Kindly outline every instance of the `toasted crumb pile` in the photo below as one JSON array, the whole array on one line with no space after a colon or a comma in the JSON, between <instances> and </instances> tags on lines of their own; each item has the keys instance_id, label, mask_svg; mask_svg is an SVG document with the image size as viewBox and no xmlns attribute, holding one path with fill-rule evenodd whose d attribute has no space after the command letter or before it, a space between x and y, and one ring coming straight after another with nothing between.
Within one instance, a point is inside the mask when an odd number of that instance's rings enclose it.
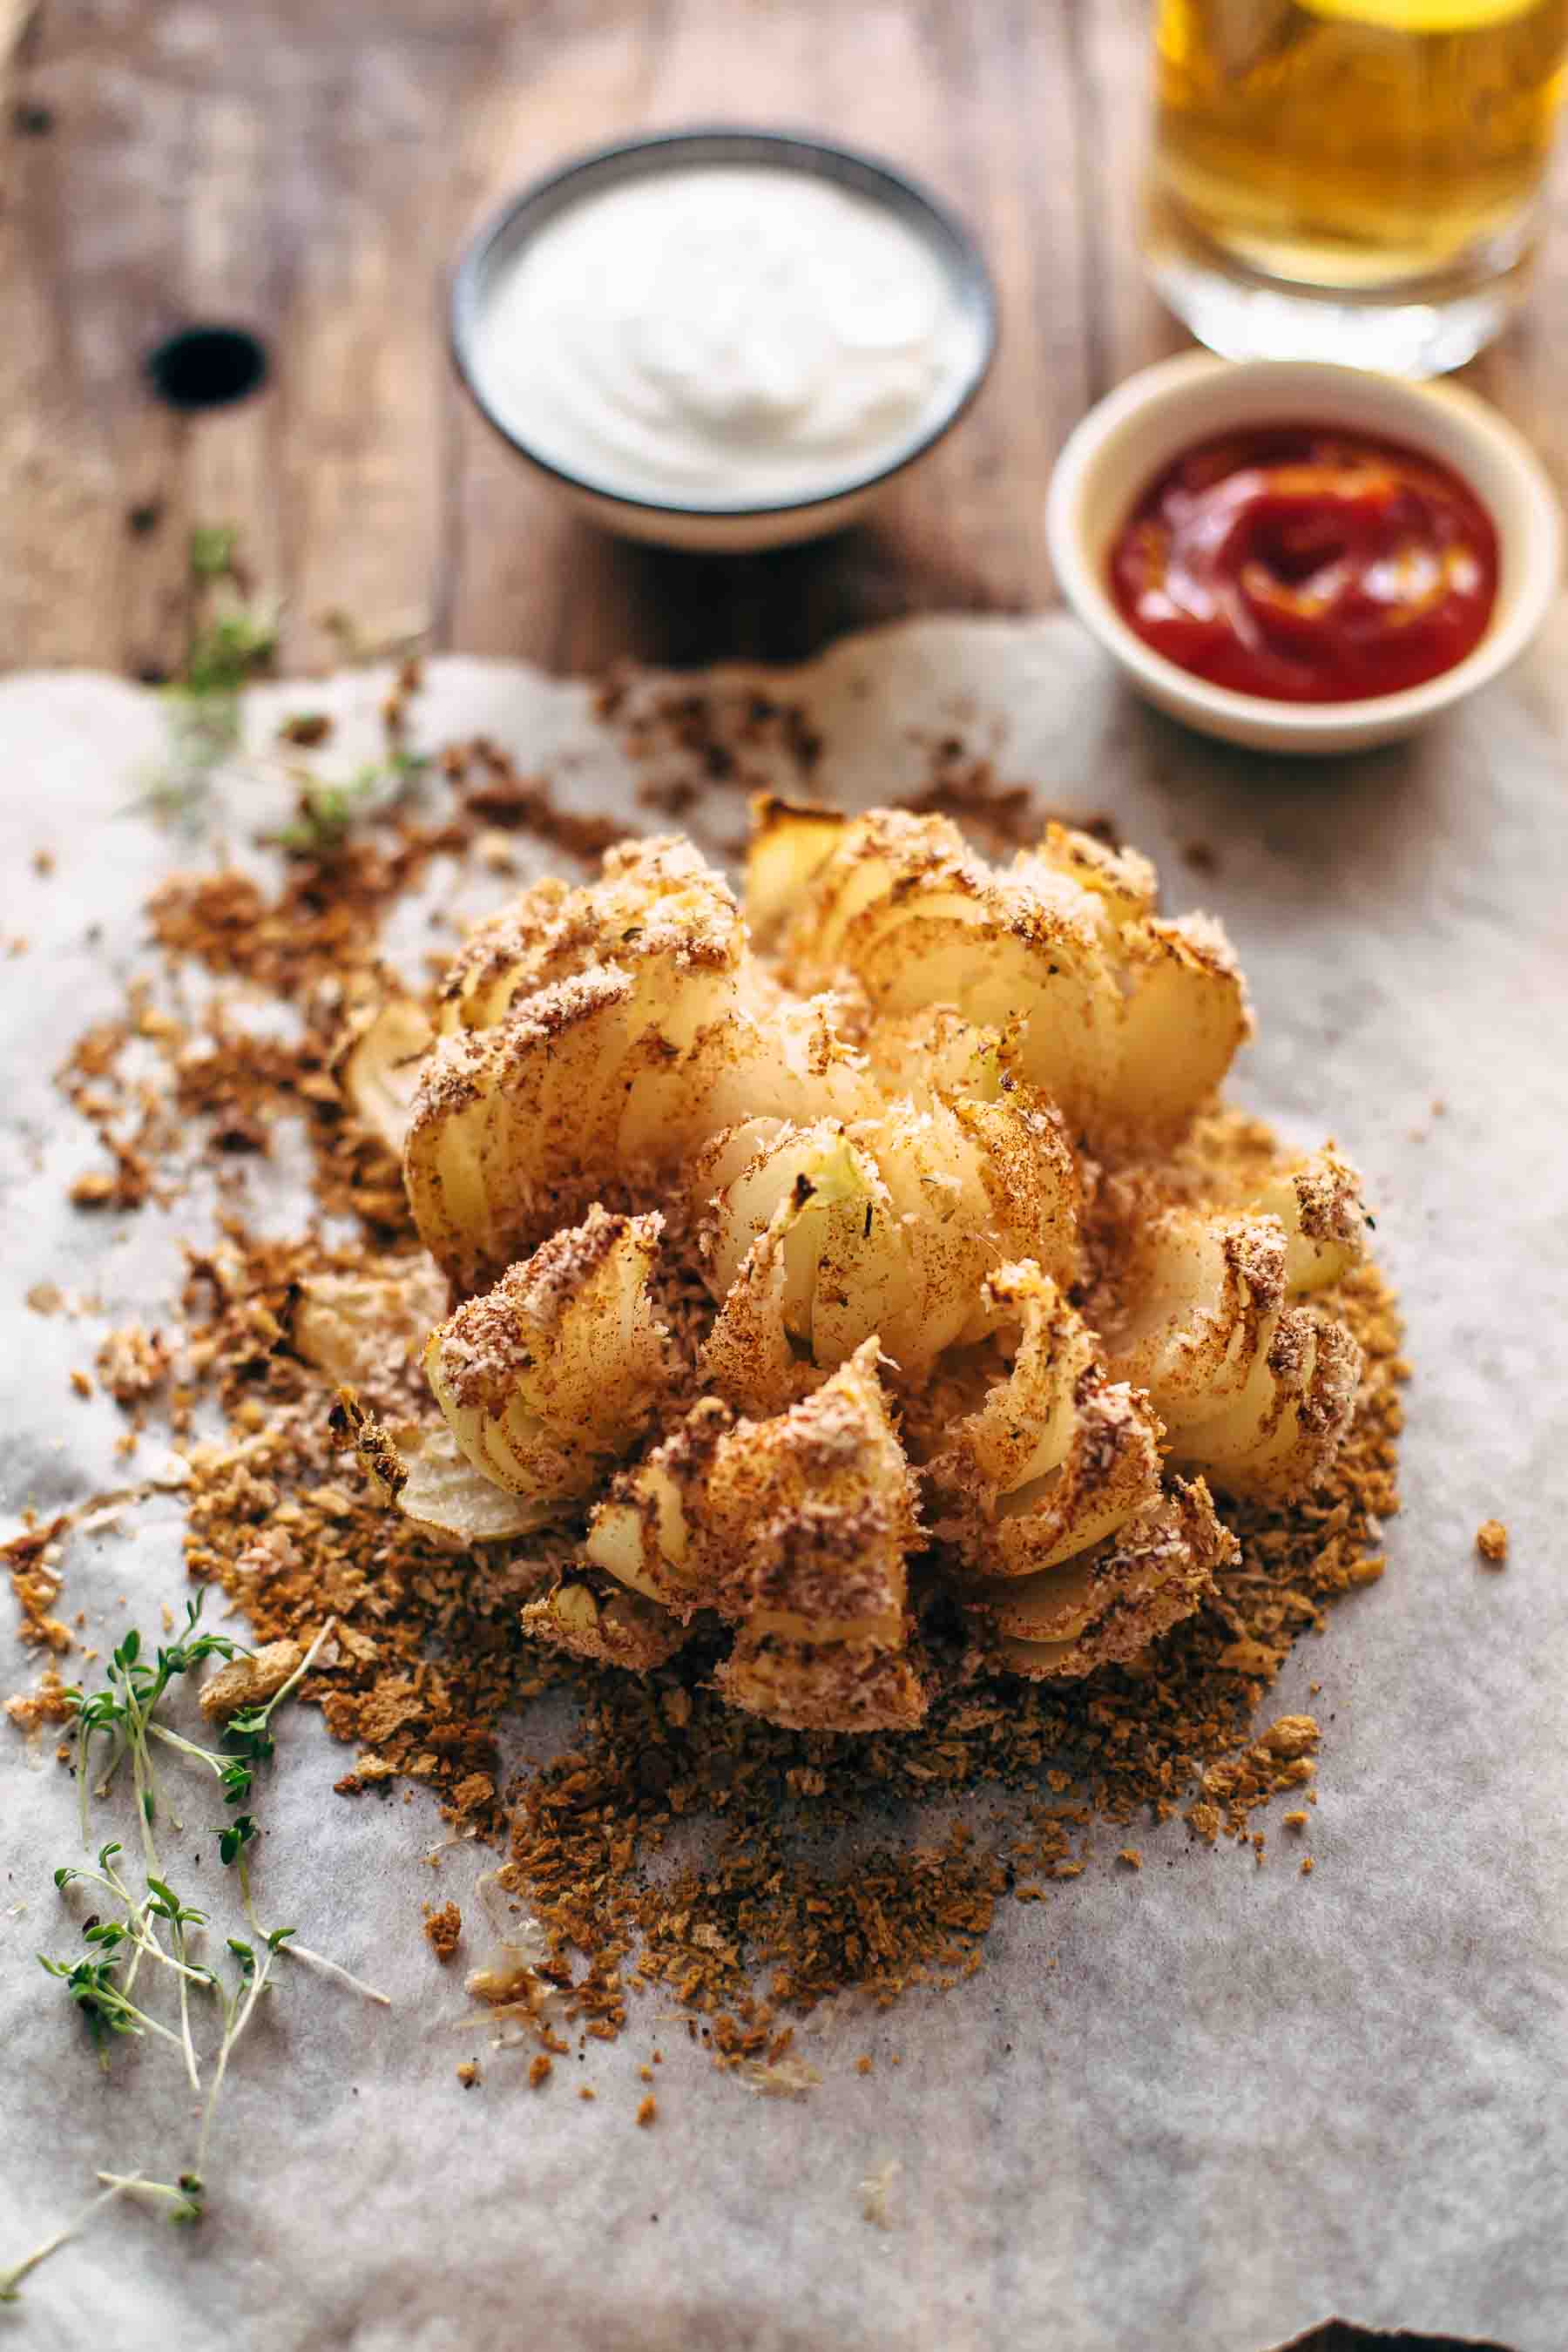
<instances>
[{"instance_id":1,"label":"toasted crumb pile","mask_svg":"<svg viewBox=\"0 0 1568 2352\"><path fill-rule=\"evenodd\" d=\"M655 1983L710 2019L714 2056L730 2065L782 2057L780 2011L858 1986L886 2000L915 1983L950 1983L975 1967L1000 1898L1038 1899L1052 1880L1078 1874L1094 1824L1160 1821L1181 1810L1198 1839L1258 1842L1254 1817L1274 1796L1311 1786L1320 1727L1300 1714L1250 1727L1293 1642L1335 1599L1381 1575L1380 1522L1397 1507L1394 1466L1405 1367L1394 1301L1373 1268L1356 1268L1333 1298L1365 1349L1370 1370L1356 1423L1331 1485L1306 1506L1238 1508L1241 1561L1219 1579L1220 1600L1171 1634L1148 1665L1110 1668L1082 1683L1024 1685L961 1680L954 1641L948 1678L921 1735L862 1738L784 1731L729 1709L710 1685L711 1661L697 1647L641 1678L549 1659L521 1635L518 1587L421 1539L361 1491L330 1427L330 1386L289 1353L282 1325L290 1282L311 1245L258 1244L229 1269L235 1293L278 1338L258 1357L230 1312L219 1380L230 1412L231 1444L194 1449L187 1557L195 1576L216 1575L263 1638L309 1637L331 1612L339 1631L304 1687L357 1754L336 1787L351 1795L404 1776L431 1784L454 1822L510 1838L503 1881L546 1928L556 1981L573 1987L570 2014L603 2039L625 2024L628 1992ZM581 1725L570 1751L499 1791L499 1719L558 1684L581 1702ZM700 1859L685 1854L687 1825L700 1832ZM830 1858L843 1839L856 1844L849 1864Z\"/></svg>"},{"instance_id":2,"label":"toasted crumb pile","mask_svg":"<svg viewBox=\"0 0 1568 2352\"><path fill-rule=\"evenodd\" d=\"M1196 1840L1263 1849L1260 1810L1282 1791L1310 1795L1321 1732L1304 1714L1255 1725L1293 1642L1337 1599L1382 1574L1381 1522L1397 1507L1394 1475L1404 1364L1396 1305L1374 1266L1354 1267L1322 1302L1360 1340L1366 1366L1353 1426L1327 1485L1302 1504L1226 1506L1241 1554L1215 1576L1215 1594L1144 1658L1070 1681L989 1680L956 1623L925 1628L936 1696L918 1735L783 1730L723 1704L701 1639L644 1675L589 1665L538 1649L520 1624L542 1570L498 1549L483 1566L424 1537L367 1489L333 1420L334 1382L296 1351L292 1327L306 1276L381 1276L415 1241L394 1161L344 1111L331 1075L390 909L437 854L470 846L486 827L522 824L585 849L542 785L483 745L447 757L458 813L432 827L386 822L330 863L295 860L273 895L235 871L175 877L155 894L149 921L167 958L270 993L300 1015L291 1042L238 1035L218 1008L189 1033L136 989L121 1022L83 1037L60 1081L110 1162L76 1197L100 1214L178 1197L196 1164L223 1171L228 1205L217 1244L192 1249L176 1325L115 1334L99 1356L99 1373L134 1426L160 1417L187 1459L185 1559L192 1580L218 1581L260 1643L308 1643L331 1616L336 1626L301 1689L349 1751L336 1790L351 1800L404 1779L426 1785L457 1831L507 1843L502 1884L541 1923L550 1952L535 1977L551 2002L510 2002L534 2019L544 2082L563 2022L607 2040L626 2024L630 1995L650 1987L687 2006L690 2034L758 2091L799 2096L816 2077L794 2047L790 2017L851 1988L886 2003L911 1986L952 1984L975 1969L1002 1900L1037 1901L1095 1854L1139 1866L1129 1828L1182 1813ZM304 1118L321 1212L352 1218L352 1239L262 1238L245 1213L245 1172L287 1115ZM74 1646L60 1592L69 1515L32 1528L5 1549L23 1632L49 1659ZM646 796L675 790L671 759L729 760L700 706L611 688L606 709L647 743ZM506 1782L500 1733L548 1691L567 1696L580 1712L568 1751ZM1256 1124L1222 1115L1193 1139L1194 1171L1235 1174L1268 1146ZM811 770L818 750L797 713L758 698L752 723ZM9 1709L24 1729L68 1717L53 1664ZM370 1401L381 1411L416 1393L417 1366L394 1349ZM449 1903L425 1927L444 1958L462 1928Z\"/></svg>"},{"instance_id":3,"label":"toasted crumb pile","mask_svg":"<svg viewBox=\"0 0 1568 2352\"><path fill-rule=\"evenodd\" d=\"M69 1514L63 1514L27 1529L0 1548L8 1568L19 1637L25 1644L63 1654L73 1648L72 1632L54 1609L61 1591L61 1538L69 1526ZM16 1696L7 1705L14 1719L29 1727L45 1718L39 1693ZM70 1710L61 1698L58 1719L65 1720Z\"/></svg>"},{"instance_id":4,"label":"toasted crumb pile","mask_svg":"<svg viewBox=\"0 0 1568 2352\"><path fill-rule=\"evenodd\" d=\"M462 1935L462 1914L456 1901L449 1901L427 1916L425 1922L425 1932L437 1959L445 1963L454 1956Z\"/></svg>"},{"instance_id":5,"label":"toasted crumb pile","mask_svg":"<svg viewBox=\"0 0 1568 2352\"><path fill-rule=\"evenodd\" d=\"M508 1880L565 1950L593 1956L634 1986L656 1980L698 2009L733 2012L726 2032L766 2036L775 2003L805 2006L852 1985L889 2000L914 1983L950 1982L975 1966L999 1898L1035 1899L1048 1881L1077 1874L1093 1824L1163 1821L1180 1811L1198 1839L1258 1843L1255 1817L1274 1797L1313 1782L1320 1726L1307 1715L1284 1715L1256 1735L1249 1728L1296 1636L1321 1624L1330 1603L1382 1575L1381 1521L1398 1507L1394 1474L1405 1366L1394 1301L1373 1268L1359 1268L1332 1301L1365 1349L1370 1370L1356 1425L1329 1486L1307 1505L1237 1511L1242 1559L1219 1578L1220 1601L1173 1632L1146 1665L1108 1668L1080 1684L949 1683L918 1737L785 1733L724 1706L689 1652L647 1678L583 1676L587 1708L575 1749L527 1781L514 1814ZM689 1864L641 1874L689 1821L709 1821L721 1843ZM865 1836L871 1824L879 1844L839 1868L821 1857L837 1836ZM980 1822L937 1827L953 1800L979 1798ZM766 1972L767 2002L746 2006L757 1970Z\"/></svg>"},{"instance_id":6,"label":"toasted crumb pile","mask_svg":"<svg viewBox=\"0 0 1568 2352\"><path fill-rule=\"evenodd\" d=\"M193 1257L184 1299L186 1349L226 1412L227 1437L189 1444L185 1555L192 1577L216 1580L248 1619L256 1639L311 1638L329 1615L337 1628L303 1688L321 1703L330 1730L357 1751L336 1787L348 1795L402 1776L431 1784L456 1816L490 1834L503 1824L497 1797L495 1727L502 1711L540 1694L560 1675L523 1636L518 1619L532 1584L505 1570L476 1576L470 1559L428 1542L387 1513L342 1454L331 1423L332 1385L290 1353L289 1328L300 1279L324 1266L344 1274L386 1265L374 1244L326 1252L319 1241L255 1243L232 1227L222 1251Z\"/></svg>"}]
</instances>

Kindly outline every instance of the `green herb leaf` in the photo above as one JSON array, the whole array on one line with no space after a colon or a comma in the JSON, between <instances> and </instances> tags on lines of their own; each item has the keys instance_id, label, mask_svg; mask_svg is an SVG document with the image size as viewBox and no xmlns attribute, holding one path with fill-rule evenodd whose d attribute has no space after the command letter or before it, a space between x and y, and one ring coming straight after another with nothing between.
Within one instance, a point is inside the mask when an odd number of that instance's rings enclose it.
<instances>
[{"instance_id":1,"label":"green herb leaf","mask_svg":"<svg viewBox=\"0 0 1568 2352\"><path fill-rule=\"evenodd\" d=\"M190 534L189 562L192 574L198 579L216 579L231 573L234 568L237 540L237 530L232 524L195 526Z\"/></svg>"},{"instance_id":2,"label":"green herb leaf","mask_svg":"<svg viewBox=\"0 0 1568 2352\"><path fill-rule=\"evenodd\" d=\"M384 762L367 764L344 782L327 782L304 773L294 821L270 837L275 844L294 853L324 860L338 855L353 826L367 816L389 812L429 765L429 756L395 749Z\"/></svg>"},{"instance_id":3,"label":"green herb leaf","mask_svg":"<svg viewBox=\"0 0 1568 2352\"><path fill-rule=\"evenodd\" d=\"M242 1813L222 1830L219 1839L220 1858L225 1865L231 1864L258 1832L254 1817Z\"/></svg>"}]
</instances>

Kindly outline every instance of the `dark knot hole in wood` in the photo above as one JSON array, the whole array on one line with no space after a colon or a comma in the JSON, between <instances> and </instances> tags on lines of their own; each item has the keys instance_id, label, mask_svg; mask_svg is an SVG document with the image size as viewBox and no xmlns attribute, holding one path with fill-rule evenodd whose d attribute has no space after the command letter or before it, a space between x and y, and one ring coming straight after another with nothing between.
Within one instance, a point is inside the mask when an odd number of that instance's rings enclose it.
<instances>
[{"instance_id":1,"label":"dark knot hole in wood","mask_svg":"<svg viewBox=\"0 0 1568 2352\"><path fill-rule=\"evenodd\" d=\"M146 360L147 374L156 394L168 405L184 414L235 403L257 390L265 380L268 362L264 344L247 330L230 326L194 325L169 337L154 348Z\"/></svg>"}]
</instances>

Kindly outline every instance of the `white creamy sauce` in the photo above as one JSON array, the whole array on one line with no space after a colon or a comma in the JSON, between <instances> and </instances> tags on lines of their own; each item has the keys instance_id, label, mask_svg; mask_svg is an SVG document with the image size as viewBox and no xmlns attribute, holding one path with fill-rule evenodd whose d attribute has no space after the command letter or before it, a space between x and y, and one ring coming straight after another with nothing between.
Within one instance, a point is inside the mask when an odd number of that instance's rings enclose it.
<instances>
[{"instance_id":1,"label":"white creamy sauce","mask_svg":"<svg viewBox=\"0 0 1568 2352\"><path fill-rule=\"evenodd\" d=\"M885 207L805 173L778 167L699 167L645 175L570 206L532 237L490 288L472 354L479 383L496 416L547 460L609 492L668 503L739 507L819 496L890 462L933 425L978 357L983 329L920 233Z\"/></svg>"}]
</instances>

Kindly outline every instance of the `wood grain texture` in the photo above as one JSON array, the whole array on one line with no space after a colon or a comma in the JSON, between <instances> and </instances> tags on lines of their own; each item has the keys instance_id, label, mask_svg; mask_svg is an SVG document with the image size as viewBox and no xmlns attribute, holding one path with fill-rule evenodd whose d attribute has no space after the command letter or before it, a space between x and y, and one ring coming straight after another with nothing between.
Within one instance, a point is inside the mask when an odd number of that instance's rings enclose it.
<instances>
[{"instance_id":1,"label":"wood grain texture","mask_svg":"<svg viewBox=\"0 0 1568 2352\"><path fill-rule=\"evenodd\" d=\"M1108 384L1184 339L1142 283L1134 247L1135 189L1146 111L1148 0L5 0L0 25L14 41L0 98L0 665L88 662L153 674L177 660L186 625L185 542L193 521L235 521L255 581L283 602L283 661L305 668L329 658L321 615L347 609L371 631L425 622L434 644L589 669L626 655L689 663L736 653L794 658L846 629L921 608L1027 610L1055 600L1039 521L1050 465L1074 419ZM998 281L1005 331L993 377L963 425L858 530L819 546L742 561L685 559L620 545L574 522L474 415L449 372L442 322L443 274L466 231L512 187L573 150L620 133L718 116L810 127L884 151L926 178L979 232ZM1470 374L1531 432L1560 481L1568 484L1568 204L1556 204L1531 309ZM229 410L179 419L147 391L144 355L174 326L210 320L247 324L267 343L271 374L262 394Z\"/></svg>"}]
</instances>

